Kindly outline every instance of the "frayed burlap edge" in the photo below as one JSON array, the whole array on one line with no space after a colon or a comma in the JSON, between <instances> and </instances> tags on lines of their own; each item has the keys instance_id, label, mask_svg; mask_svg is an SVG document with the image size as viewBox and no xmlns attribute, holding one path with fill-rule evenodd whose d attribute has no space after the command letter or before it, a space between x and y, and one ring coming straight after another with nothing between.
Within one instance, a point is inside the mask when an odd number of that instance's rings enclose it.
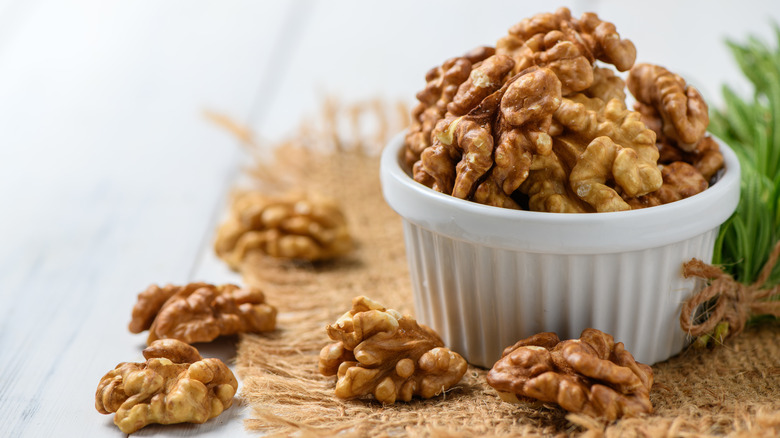
<instances>
[{"instance_id":1,"label":"frayed burlap edge","mask_svg":"<svg viewBox=\"0 0 780 438\"><path fill-rule=\"evenodd\" d=\"M345 107L329 100L318 123L306 122L297 136L274 148L274 160L261 159L268 155L266 148L248 168L256 189L272 192L312 191L339 198L348 220L357 248L347 257L329 263L313 264L271 259L255 252L241 266L245 282L264 289L270 302L280 309L277 331L266 335L242 335L238 348L237 369L242 385L240 396L253 409L245 427L269 436L423 436L446 437L477 436L585 436L592 437L635 436L661 437L682 436L775 436L780 434L780 325L774 323L751 328L725 346L713 350L687 351L665 362L653 365L656 383L651 392L655 413L639 418L622 419L610 424L541 404L514 405L503 402L485 382L486 370L471 366L462 382L436 398L384 406L370 399L345 401L333 396L335 379L317 374L317 360L320 349L329 342L324 327L350 308L351 297L364 294L404 313L414 314L400 219L384 204L378 178L378 152L391 134L401 130L404 124L390 116L399 111L378 101ZM358 126L367 120L377 131L366 135Z\"/></svg>"}]
</instances>

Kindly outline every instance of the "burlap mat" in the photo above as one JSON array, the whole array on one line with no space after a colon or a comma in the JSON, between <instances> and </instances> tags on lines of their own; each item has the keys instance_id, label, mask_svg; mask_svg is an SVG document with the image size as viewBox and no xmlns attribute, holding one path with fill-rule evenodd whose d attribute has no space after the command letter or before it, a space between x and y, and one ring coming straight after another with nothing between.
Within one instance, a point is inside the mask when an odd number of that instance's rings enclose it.
<instances>
[{"instance_id":1,"label":"burlap mat","mask_svg":"<svg viewBox=\"0 0 780 438\"><path fill-rule=\"evenodd\" d=\"M391 110L376 102L340 108L329 102L319 122L307 122L296 137L277 148L274 160L268 160L268 149L254 148L262 157L248 168L255 184L265 191L310 190L339 198L358 246L349 257L333 262L315 265L281 261L254 254L243 265L244 282L264 289L269 302L279 307L278 330L270 334L242 336L238 349L237 370L242 383L241 398L252 407L252 417L245 422L248 429L272 436L504 436L765 436L780 436L780 323L767 323L747 329L743 334L714 350L686 351L653 367L656 382L650 394L655 413L641 418L623 419L611 424L568 413L554 406L514 405L501 401L485 380L487 370L471 367L460 384L436 398L384 406L372 400L343 401L334 396L335 378L318 375L317 362L320 349L330 341L323 328L349 309L352 297L363 294L404 313L414 314L400 218L383 202L378 175L378 151L390 135L403 127ZM370 133L360 132L360 127L371 126Z\"/></svg>"}]
</instances>

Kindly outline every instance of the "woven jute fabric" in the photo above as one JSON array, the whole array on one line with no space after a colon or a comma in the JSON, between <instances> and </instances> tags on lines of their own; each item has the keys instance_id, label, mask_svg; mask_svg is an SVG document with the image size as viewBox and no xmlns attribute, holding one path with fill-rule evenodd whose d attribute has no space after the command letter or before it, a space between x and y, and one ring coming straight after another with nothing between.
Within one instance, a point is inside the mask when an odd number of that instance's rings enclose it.
<instances>
[{"instance_id":1,"label":"woven jute fabric","mask_svg":"<svg viewBox=\"0 0 780 438\"><path fill-rule=\"evenodd\" d=\"M255 252L245 259L241 269L246 283L261 288L280 312L276 332L240 337L236 368L242 384L240 396L252 411L245 427L267 436L428 436L439 437L484 436L629 436L658 437L691 436L780 436L780 324L773 322L752 326L722 346L709 350L687 350L666 361L653 365L655 383L650 394L655 413L638 418L625 418L609 424L543 404L508 404L485 381L487 370L471 366L460 384L432 399L384 405L371 399L341 400L334 396L335 378L321 376L317 371L318 352L330 341L324 329L350 308L352 298L362 294L405 314L415 314L400 217L386 205L381 194L378 153L390 134L403 128L400 119L387 117L395 111L375 102L342 108L330 103L318 123L309 123L293 138L274 148L274 155L263 152L248 168L254 188L271 192L300 191L315 192L337 198L346 215L356 248L349 256L328 263L312 264L274 259ZM367 135L355 126L372 126Z\"/></svg>"}]
</instances>

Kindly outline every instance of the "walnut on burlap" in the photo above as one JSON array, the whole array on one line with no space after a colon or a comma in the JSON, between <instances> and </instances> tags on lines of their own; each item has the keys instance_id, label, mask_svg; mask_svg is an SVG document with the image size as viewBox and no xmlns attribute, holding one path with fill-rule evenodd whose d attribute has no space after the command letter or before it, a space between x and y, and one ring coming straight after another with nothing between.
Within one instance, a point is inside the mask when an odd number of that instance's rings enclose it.
<instances>
[{"instance_id":1,"label":"walnut on burlap","mask_svg":"<svg viewBox=\"0 0 780 438\"><path fill-rule=\"evenodd\" d=\"M262 288L279 309L278 330L270 334L242 336L238 347L237 372L242 383L240 397L253 409L245 427L272 436L426 436L439 437L494 436L581 436L593 437L642 436L774 436L780 434L780 323L771 323L749 328L724 346L711 350L688 350L671 359L653 366L656 382L650 394L655 414L638 418L624 419L608 425L590 418L567 413L554 406L504 403L485 381L486 370L471 366L461 382L439 397L385 406L375 401L338 399L334 393L335 378L321 376L316 369L319 350L330 341L324 328L348 308L354 295L367 295L404 313L414 313L400 218L383 202L378 175L378 151L390 135L402 125L367 121L382 130L356 141L349 120L356 120L355 108L369 119L390 115L394 112L378 104L342 108L330 100L316 132L310 123L290 140L279 146L275 162L252 163L254 182L268 190L286 190L285 184L296 184L296 189L323 190L340 197L358 248L346 259L320 264L305 264L262 258L246 261L252 266L245 271L245 283Z\"/></svg>"}]
</instances>

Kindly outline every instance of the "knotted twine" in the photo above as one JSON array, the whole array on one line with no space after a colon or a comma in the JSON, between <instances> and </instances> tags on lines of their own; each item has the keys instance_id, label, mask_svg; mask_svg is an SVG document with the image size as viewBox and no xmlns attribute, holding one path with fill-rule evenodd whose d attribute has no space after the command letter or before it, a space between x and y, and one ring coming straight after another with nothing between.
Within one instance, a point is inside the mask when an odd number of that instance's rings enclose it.
<instances>
[{"instance_id":1,"label":"knotted twine","mask_svg":"<svg viewBox=\"0 0 780 438\"><path fill-rule=\"evenodd\" d=\"M766 284L780 256L780 240L774 247L755 282L748 285L739 282L721 268L707 264L695 258L684 264L683 273L686 278L696 277L710 280L710 284L685 302L680 316L680 324L682 329L694 337L713 334L717 331L717 327L727 323L725 337L735 336L742 331L752 316L769 315L780 317L780 300L771 301L766 299L780 293L780 284L767 288ZM714 300L714 305L707 309L709 315L704 321L697 317L697 308Z\"/></svg>"}]
</instances>

